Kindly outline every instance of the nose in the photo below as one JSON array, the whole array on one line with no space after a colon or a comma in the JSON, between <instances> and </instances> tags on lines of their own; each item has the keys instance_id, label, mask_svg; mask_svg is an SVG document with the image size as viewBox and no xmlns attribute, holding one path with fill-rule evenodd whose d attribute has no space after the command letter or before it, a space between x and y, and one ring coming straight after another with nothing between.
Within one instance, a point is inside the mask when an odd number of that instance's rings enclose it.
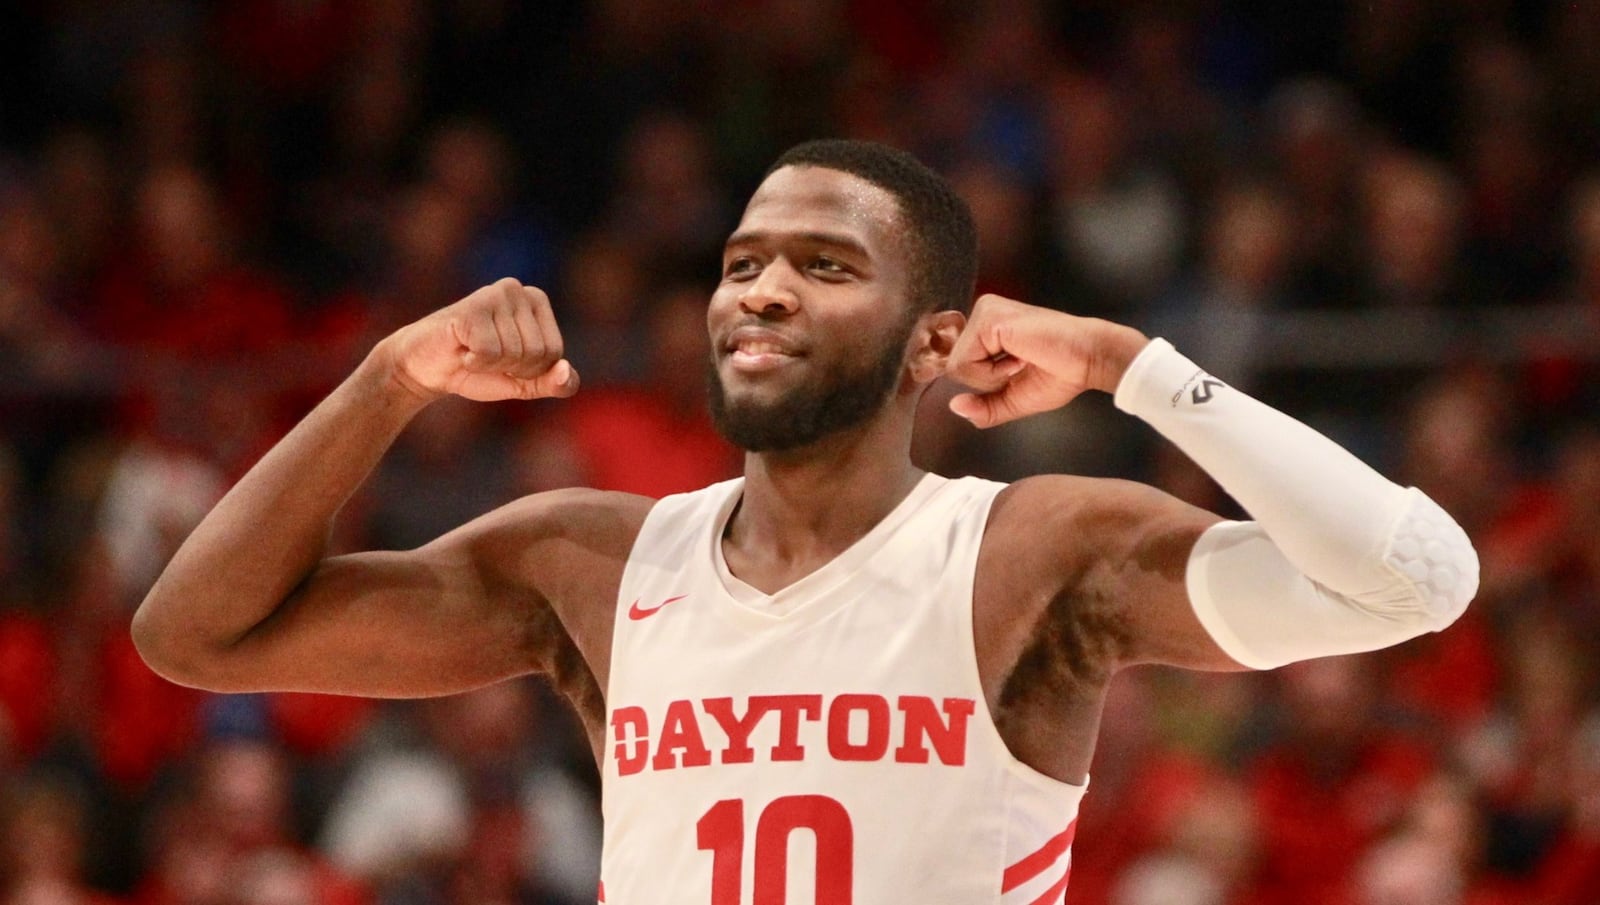
<instances>
[{"instance_id":1,"label":"nose","mask_svg":"<svg viewBox=\"0 0 1600 905\"><path fill-rule=\"evenodd\" d=\"M798 308L798 299L792 283L793 272L781 259L769 263L755 279L745 285L745 290L738 300L742 311L769 316L791 314Z\"/></svg>"}]
</instances>

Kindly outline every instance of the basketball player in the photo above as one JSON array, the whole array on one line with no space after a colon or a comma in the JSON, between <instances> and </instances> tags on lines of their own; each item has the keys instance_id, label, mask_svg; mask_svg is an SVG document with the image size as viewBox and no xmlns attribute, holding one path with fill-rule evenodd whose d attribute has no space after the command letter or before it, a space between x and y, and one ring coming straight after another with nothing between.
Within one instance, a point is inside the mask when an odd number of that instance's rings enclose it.
<instances>
[{"instance_id":1,"label":"basketball player","mask_svg":"<svg viewBox=\"0 0 1600 905\"><path fill-rule=\"evenodd\" d=\"M1319 434L1211 377L1168 344L1122 326L985 295L971 308L976 243L969 213L944 182L907 155L874 145L831 141L802 145L783 155L754 194L725 250L722 280L708 304L712 411L723 432L747 451L744 477L660 501L576 488L518 499L414 551L324 556L330 522L403 427L427 404L450 393L479 401L571 396L579 385L544 293L504 279L384 338L355 372L256 465L187 539L136 614L133 633L150 665L175 681L222 691L297 690L402 697L446 694L533 672L547 673L579 712L603 775L604 847L600 897L609 904L1059 903L1107 684L1122 666L1155 662L1206 670L1263 669L1306 658L1376 649L1450 624L1475 593L1477 558L1460 528L1421 492L1394 485ZM1183 448L1255 518L1229 523L1137 483L1045 475L1008 485L922 473L908 459L918 396L943 374L971 387L951 407L981 428L1053 409L1099 389Z\"/></svg>"}]
</instances>

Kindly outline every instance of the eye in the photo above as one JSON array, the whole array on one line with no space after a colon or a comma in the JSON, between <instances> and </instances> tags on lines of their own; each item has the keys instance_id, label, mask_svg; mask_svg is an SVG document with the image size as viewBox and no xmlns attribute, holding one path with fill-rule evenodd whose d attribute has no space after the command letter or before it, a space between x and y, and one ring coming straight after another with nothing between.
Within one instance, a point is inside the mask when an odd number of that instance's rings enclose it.
<instances>
[{"instance_id":1,"label":"eye","mask_svg":"<svg viewBox=\"0 0 1600 905\"><path fill-rule=\"evenodd\" d=\"M752 274L756 269L755 260L747 256L739 256L731 259L724 265L724 278L734 278L739 276Z\"/></svg>"},{"instance_id":2,"label":"eye","mask_svg":"<svg viewBox=\"0 0 1600 905\"><path fill-rule=\"evenodd\" d=\"M827 256L818 256L812 263L812 269L825 273L832 274L843 274L847 272L845 267L837 261Z\"/></svg>"}]
</instances>

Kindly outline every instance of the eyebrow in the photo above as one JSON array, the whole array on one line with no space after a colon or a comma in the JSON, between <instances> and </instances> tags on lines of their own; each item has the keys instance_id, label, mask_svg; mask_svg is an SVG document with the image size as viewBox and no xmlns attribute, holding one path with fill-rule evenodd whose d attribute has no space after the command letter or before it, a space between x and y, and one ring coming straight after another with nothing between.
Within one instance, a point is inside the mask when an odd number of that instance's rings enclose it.
<instances>
[{"instance_id":1,"label":"eyebrow","mask_svg":"<svg viewBox=\"0 0 1600 905\"><path fill-rule=\"evenodd\" d=\"M823 231L809 231L794 233L775 233L757 230L736 231L725 241L725 248L773 241L778 238L792 241L796 240L807 244L827 246L841 249L865 257L870 256L865 246L856 238L848 234Z\"/></svg>"}]
</instances>

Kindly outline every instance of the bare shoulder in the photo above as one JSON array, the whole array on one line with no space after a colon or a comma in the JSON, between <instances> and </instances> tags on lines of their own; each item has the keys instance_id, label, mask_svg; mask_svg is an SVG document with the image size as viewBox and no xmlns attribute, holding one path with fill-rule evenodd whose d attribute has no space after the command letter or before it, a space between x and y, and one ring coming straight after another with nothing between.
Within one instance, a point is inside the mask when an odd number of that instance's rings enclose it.
<instances>
[{"instance_id":1,"label":"bare shoulder","mask_svg":"<svg viewBox=\"0 0 1600 905\"><path fill-rule=\"evenodd\" d=\"M1033 623L1044 608L1082 583L1104 558L1106 532L1141 509L1140 501L1157 490L1132 482L1072 475L1040 475L1020 480L1001 489L990 512L979 556L977 590L993 589L999 609L992 617ZM985 595L979 594L980 616L987 609Z\"/></svg>"},{"instance_id":2,"label":"bare shoulder","mask_svg":"<svg viewBox=\"0 0 1600 905\"><path fill-rule=\"evenodd\" d=\"M974 639L980 677L995 725L1012 754L1035 769L1063 781L1081 782L1088 770L1105 690L1126 645L1131 629L1121 614L1107 607L1108 596L1090 591L1103 556L1103 526L1124 517L1129 502L1154 491L1130 482L1066 475L1044 475L1021 480L1005 487L995 499L980 548L974 584Z\"/></svg>"},{"instance_id":3,"label":"bare shoulder","mask_svg":"<svg viewBox=\"0 0 1600 905\"><path fill-rule=\"evenodd\" d=\"M437 544L469 547L487 563L502 566L512 574L528 555L538 556L552 546L568 547L571 552L589 551L596 554L625 557L655 501L650 498L624 493L575 487L534 494L517 499L441 537ZM539 562L541 572L556 564Z\"/></svg>"},{"instance_id":4,"label":"bare shoulder","mask_svg":"<svg viewBox=\"0 0 1600 905\"><path fill-rule=\"evenodd\" d=\"M1203 527L1217 520L1215 515L1189 505L1149 485L1127 480L1069 475L1040 475L1019 480L1001 491L992 509L984 544L1003 543L1014 555L1043 556L1064 579L1103 560L1115 547L1107 542L1131 533Z\"/></svg>"},{"instance_id":5,"label":"bare shoulder","mask_svg":"<svg viewBox=\"0 0 1600 905\"><path fill-rule=\"evenodd\" d=\"M1153 506L1165 504L1186 505L1155 487L1132 480L1060 474L1046 474L1024 478L1007 486L996 500L997 509L1003 503L1034 515L1053 513L1058 517L1114 517L1120 512L1135 513Z\"/></svg>"},{"instance_id":6,"label":"bare shoulder","mask_svg":"<svg viewBox=\"0 0 1600 905\"><path fill-rule=\"evenodd\" d=\"M533 598L548 606L537 608L554 616L560 626L530 627L532 635L547 645L565 636L603 688L609 665L609 649L617 595L629 553L655 501L645 496L584 488L568 488L521 497L458 528L429 545L442 555L464 556L491 593L502 598ZM546 651L541 660L557 655L556 651Z\"/></svg>"},{"instance_id":7,"label":"bare shoulder","mask_svg":"<svg viewBox=\"0 0 1600 905\"><path fill-rule=\"evenodd\" d=\"M602 594L608 588L614 592L635 539L655 501L644 496L585 488L567 488L522 497L464 525L430 544L466 552L485 581L533 590L557 609L565 621L589 602L608 604L615 598Z\"/></svg>"},{"instance_id":8,"label":"bare shoulder","mask_svg":"<svg viewBox=\"0 0 1600 905\"><path fill-rule=\"evenodd\" d=\"M996 499L980 553L975 592L975 614L989 637L1000 642L1000 667L1043 638L1071 641L1070 663L1082 678L1102 679L1138 650L1141 631L1141 604L1182 595L1184 566L1196 538L1219 518L1150 486L1126 480L1064 475L1045 475L1024 479L1005 488Z\"/></svg>"}]
</instances>

